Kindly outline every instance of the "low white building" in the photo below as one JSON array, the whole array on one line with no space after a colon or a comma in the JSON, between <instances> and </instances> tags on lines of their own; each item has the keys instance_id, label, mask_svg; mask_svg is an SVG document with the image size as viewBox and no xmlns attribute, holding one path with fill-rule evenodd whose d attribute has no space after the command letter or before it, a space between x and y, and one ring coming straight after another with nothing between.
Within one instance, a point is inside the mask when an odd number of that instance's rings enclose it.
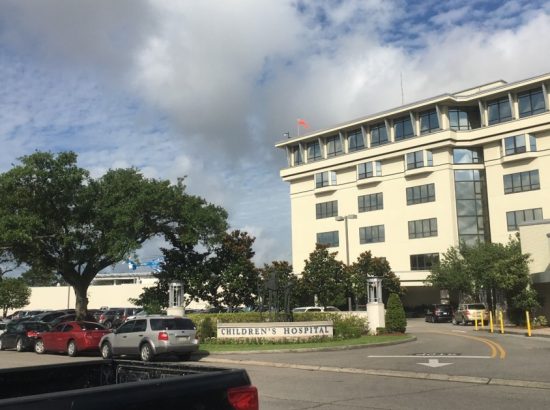
<instances>
[{"instance_id":1,"label":"low white building","mask_svg":"<svg viewBox=\"0 0 550 410\"><path fill-rule=\"evenodd\" d=\"M102 273L97 275L88 289L88 308L93 309L97 309L103 306L112 307L124 307L135 306L128 299L139 297L144 288L155 286L157 282L157 278L150 272L133 272L131 273ZM28 310L51 310L75 308L75 295L71 286L59 286L31 287L31 295L29 304L21 309ZM196 309L205 307L205 303L197 303L193 302L187 307Z\"/></svg>"}]
</instances>

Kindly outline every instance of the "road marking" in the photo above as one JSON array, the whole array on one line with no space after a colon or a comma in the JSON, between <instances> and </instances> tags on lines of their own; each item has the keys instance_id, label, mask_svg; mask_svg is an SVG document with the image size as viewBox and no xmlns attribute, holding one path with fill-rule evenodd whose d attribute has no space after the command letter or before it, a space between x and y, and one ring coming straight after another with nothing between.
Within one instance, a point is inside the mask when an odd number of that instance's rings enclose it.
<instances>
[{"instance_id":1,"label":"road marking","mask_svg":"<svg viewBox=\"0 0 550 410\"><path fill-rule=\"evenodd\" d=\"M418 355L412 354L414 355L370 355L366 357L373 358L414 358L423 357ZM460 356L452 356L453 359L491 359L494 357L490 356L474 356L462 355ZM434 359L430 359L428 360L432 360Z\"/></svg>"},{"instance_id":2,"label":"road marking","mask_svg":"<svg viewBox=\"0 0 550 410\"><path fill-rule=\"evenodd\" d=\"M432 331L428 333L440 334L452 336L457 336L466 338L479 341L489 346L491 350L491 358L496 358L498 352L500 359L504 359L506 356L506 352L502 346L498 343L491 340L479 337L472 336L446 332L442 332Z\"/></svg>"},{"instance_id":3,"label":"road marking","mask_svg":"<svg viewBox=\"0 0 550 410\"><path fill-rule=\"evenodd\" d=\"M439 359L430 359L429 358L428 363L417 363L417 364L425 366L434 368L441 367L453 364L454 363L441 363L440 364Z\"/></svg>"}]
</instances>

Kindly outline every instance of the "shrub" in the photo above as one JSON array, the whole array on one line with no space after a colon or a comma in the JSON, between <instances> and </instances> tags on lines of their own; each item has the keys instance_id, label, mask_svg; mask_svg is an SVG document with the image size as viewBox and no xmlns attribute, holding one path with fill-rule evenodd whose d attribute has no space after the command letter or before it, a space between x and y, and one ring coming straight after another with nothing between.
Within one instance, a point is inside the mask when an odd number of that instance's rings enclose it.
<instances>
[{"instance_id":1,"label":"shrub","mask_svg":"<svg viewBox=\"0 0 550 410\"><path fill-rule=\"evenodd\" d=\"M217 333L217 330L212 322L212 319L209 317L204 317L197 325L197 336L199 340L203 341L212 337L216 337Z\"/></svg>"},{"instance_id":2,"label":"shrub","mask_svg":"<svg viewBox=\"0 0 550 410\"><path fill-rule=\"evenodd\" d=\"M401 333L405 333L407 323L403 306L401 300L397 294L392 293L389 297L386 310L385 319L385 327L387 332L391 333L396 332Z\"/></svg>"},{"instance_id":3,"label":"shrub","mask_svg":"<svg viewBox=\"0 0 550 410\"><path fill-rule=\"evenodd\" d=\"M542 327L548 326L548 321L545 315L540 315L533 319L533 326L544 326Z\"/></svg>"}]
</instances>

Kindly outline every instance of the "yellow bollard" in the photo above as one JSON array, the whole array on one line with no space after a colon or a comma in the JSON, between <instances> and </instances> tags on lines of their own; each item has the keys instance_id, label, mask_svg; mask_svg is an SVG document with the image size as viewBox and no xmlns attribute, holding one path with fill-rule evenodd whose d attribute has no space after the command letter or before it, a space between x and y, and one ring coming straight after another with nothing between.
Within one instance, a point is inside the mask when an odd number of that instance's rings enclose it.
<instances>
[{"instance_id":1,"label":"yellow bollard","mask_svg":"<svg viewBox=\"0 0 550 410\"><path fill-rule=\"evenodd\" d=\"M529 313L528 311L524 312L526 313L527 329L527 336L531 337L531 327Z\"/></svg>"},{"instance_id":2,"label":"yellow bollard","mask_svg":"<svg viewBox=\"0 0 550 410\"><path fill-rule=\"evenodd\" d=\"M484 311L481 311L480 314L480 326L482 330L484 327Z\"/></svg>"},{"instance_id":3,"label":"yellow bollard","mask_svg":"<svg viewBox=\"0 0 550 410\"><path fill-rule=\"evenodd\" d=\"M475 327L475 331L478 331L478 325L477 318L477 314L474 314L474 321Z\"/></svg>"},{"instance_id":4,"label":"yellow bollard","mask_svg":"<svg viewBox=\"0 0 550 410\"><path fill-rule=\"evenodd\" d=\"M489 316L490 332L493 333L494 333L493 318L492 311L489 311Z\"/></svg>"},{"instance_id":5,"label":"yellow bollard","mask_svg":"<svg viewBox=\"0 0 550 410\"><path fill-rule=\"evenodd\" d=\"M504 334L503 316L502 310L500 310L499 313L500 326L500 330L501 334Z\"/></svg>"}]
</instances>

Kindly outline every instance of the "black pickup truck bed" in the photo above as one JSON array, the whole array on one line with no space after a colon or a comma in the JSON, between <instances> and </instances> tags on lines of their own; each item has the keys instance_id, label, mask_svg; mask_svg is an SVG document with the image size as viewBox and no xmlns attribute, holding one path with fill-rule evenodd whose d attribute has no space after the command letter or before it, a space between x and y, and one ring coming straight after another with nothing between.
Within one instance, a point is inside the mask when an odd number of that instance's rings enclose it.
<instances>
[{"instance_id":1,"label":"black pickup truck bed","mask_svg":"<svg viewBox=\"0 0 550 410\"><path fill-rule=\"evenodd\" d=\"M0 409L27 410L63 410L67 409L76 410L123 410L130 409L134 410L225 409L254 410L258 409L256 389L250 385L250 380L245 370L237 369L224 369L189 364L169 363L146 363L134 361L114 360L96 360L68 364L48 365L9 369L0 369Z\"/></svg>"}]
</instances>

